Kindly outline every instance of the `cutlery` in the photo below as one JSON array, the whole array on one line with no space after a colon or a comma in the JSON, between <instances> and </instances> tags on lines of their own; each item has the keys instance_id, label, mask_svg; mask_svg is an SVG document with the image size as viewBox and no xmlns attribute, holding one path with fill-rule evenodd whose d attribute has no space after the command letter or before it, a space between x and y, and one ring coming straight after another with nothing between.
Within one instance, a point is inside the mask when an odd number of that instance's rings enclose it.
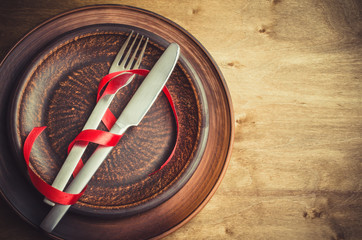
<instances>
[{"instance_id":1,"label":"cutlery","mask_svg":"<svg viewBox=\"0 0 362 240\"><path fill-rule=\"evenodd\" d=\"M179 46L175 43L171 43L154 66L135 93L123 111L110 131L112 133L122 135L129 127L138 125L154 102L166 83L172 72L177 62L180 52ZM98 146L95 151L82 168L74 179L66 189L66 192L76 194L82 191L102 163L113 147ZM40 227L49 233L54 229L70 207L72 205L65 205L55 204L55 205L41 223Z\"/></svg>"},{"instance_id":2,"label":"cutlery","mask_svg":"<svg viewBox=\"0 0 362 240\"><path fill-rule=\"evenodd\" d=\"M134 63L135 58L137 53L139 49L144 36L140 39L137 46L133 52L131 58L129 58L132 50L135 44L139 34L137 33L129 48L127 52L125 53L127 47L134 32L133 30L129 35L125 42L122 46L115 58L110 68L109 73L126 70L134 69L138 69L142 60L148 41L147 37L140 52L136 62ZM87 146L88 145L81 145L75 144L69 153L61 168L53 182L52 186L57 189L63 191L68 182ZM116 93L105 96L98 101L82 130L92 129L96 129L101 121L103 116L113 99ZM46 198L44 200L48 205L54 206L53 202ZM127 82L123 87L132 81L134 77L134 74Z\"/></svg>"}]
</instances>

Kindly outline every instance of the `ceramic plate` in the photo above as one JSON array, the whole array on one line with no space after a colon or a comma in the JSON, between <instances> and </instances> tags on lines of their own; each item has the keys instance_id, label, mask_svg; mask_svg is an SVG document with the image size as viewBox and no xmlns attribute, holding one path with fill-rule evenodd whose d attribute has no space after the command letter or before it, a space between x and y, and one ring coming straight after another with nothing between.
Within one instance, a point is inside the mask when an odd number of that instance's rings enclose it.
<instances>
[{"instance_id":1,"label":"ceramic plate","mask_svg":"<svg viewBox=\"0 0 362 240\"><path fill-rule=\"evenodd\" d=\"M181 48L181 57L167 85L175 104L179 122L179 137L176 142L176 127L172 111L165 96L161 94L139 126L130 128L96 173L89 184L86 192L50 235L57 238L97 239L101 237L109 239L161 237L178 228L198 212L213 194L221 180L229 160L233 136L233 118L230 97L221 73L206 50L186 31L174 23L156 14L140 9L124 6L106 5L82 8L65 13L47 21L28 34L19 42L2 62L1 77L5 85L1 92L1 109L8 117L4 117L2 142L0 185L3 195L17 212L33 225L37 227L50 208L42 202L42 197L28 180L24 161L21 154L24 139L33 127L47 126L45 133L39 138L34 146L31 159L32 167L41 178L50 183L56 174L65 158L67 145L80 131L94 106L98 82L108 71L114 57L127 36L132 30L150 38L141 68L150 69L170 42L177 42ZM143 77L137 77L130 85L120 91L110 107L117 117L141 82ZM150 176L151 172L160 167L167 158L176 143L176 152L168 165L158 173ZM90 145L85 155L85 160L91 154L95 146ZM78 231L75 224L86 231Z\"/></svg>"}]
</instances>

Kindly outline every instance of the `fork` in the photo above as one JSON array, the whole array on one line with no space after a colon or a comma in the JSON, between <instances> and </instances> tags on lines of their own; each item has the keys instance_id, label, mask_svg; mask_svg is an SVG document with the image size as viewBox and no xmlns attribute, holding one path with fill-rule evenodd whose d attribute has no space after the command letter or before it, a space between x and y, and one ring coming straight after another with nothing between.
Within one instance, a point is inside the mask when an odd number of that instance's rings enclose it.
<instances>
[{"instance_id":1,"label":"fork","mask_svg":"<svg viewBox=\"0 0 362 240\"><path fill-rule=\"evenodd\" d=\"M129 35L125 42L122 46L115 58L109 70L109 73L113 73L119 71L134 69L138 69L140 65L142 59L149 39L147 37L141 49L136 62L134 63L135 58L143 40L145 36L141 36L141 37L130 59L129 58L133 48L139 35L138 33L137 33L128 50L125 54L125 52L128 45L134 32L133 30ZM87 146L88 145L81 145L75 144L69 153L66 159L56 177L53 182L52 186L62 191L63 191L76 167ZM106 110L112 101L116 93L102 97L99 101L98 101L82 130L93 129L97 128ZM52 206L54 206L54 203L46 198L43 201ZM128 80L123 87L130 83L133 80L134 76L133 74Z\"/></svg>"}]
</instances>

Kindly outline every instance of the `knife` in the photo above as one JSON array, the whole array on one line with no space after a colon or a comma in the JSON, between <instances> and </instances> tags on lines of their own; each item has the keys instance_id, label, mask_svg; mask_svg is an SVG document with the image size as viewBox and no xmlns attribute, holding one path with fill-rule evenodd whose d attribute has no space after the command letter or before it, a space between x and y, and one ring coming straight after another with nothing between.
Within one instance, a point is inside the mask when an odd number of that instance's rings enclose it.
<instances>
[{"instance_id":1,"label":"knife","mask_svg":"<svg viewBox=\"0 0 362 240\"><path fill-rule=\"evenodd\" d=\"M133 96L110 131L112 133L122 135L130 126L137 126L141 121L159 95L171 74L176 64L179 57L180 51L179 45L175 43L171 43L155 64ZM98 146L95 151L82 168L74 179L66 189L65 192L76 194L81 192L91 179L94 174L107 156L114 147ZM54 229L70 207L72 205L64 205L56 204L51 210L41 223L40 227L49 233Z\"/></svg>"}]
</instances>

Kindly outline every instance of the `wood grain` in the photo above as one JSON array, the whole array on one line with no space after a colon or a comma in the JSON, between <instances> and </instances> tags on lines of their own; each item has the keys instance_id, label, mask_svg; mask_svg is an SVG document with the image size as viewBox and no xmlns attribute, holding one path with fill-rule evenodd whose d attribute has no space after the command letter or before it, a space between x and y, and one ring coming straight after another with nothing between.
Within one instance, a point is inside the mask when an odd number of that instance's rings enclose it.
<instances>
[{"instance_id":1,"label":"wood grain","mask_svg":"<svg viewBox=\"0 0 362 240\"><path fill-rule=\"evenodd\" d=\"M224 1L122 1L122 3L144 8L162 15L181 25L197 38L206 48L217 62L226 79L233 100L236 124L235 141L231 162L220 188L202 211L187 224L165 239L360 239L362 235L361 157L362 131L361 79L362 73L361 2L357 0L307 1L290 0ZM0 48L2 56L28 31L47 18L71 8L102 2L97 0L83 1L12 1L1 1L1 35ZM0 236L5 239L40 239L40 234L28 226L10 211L2 201L0 224ZM120 1L106 1L111 4Z\"/></svg>"}]
</instances>

